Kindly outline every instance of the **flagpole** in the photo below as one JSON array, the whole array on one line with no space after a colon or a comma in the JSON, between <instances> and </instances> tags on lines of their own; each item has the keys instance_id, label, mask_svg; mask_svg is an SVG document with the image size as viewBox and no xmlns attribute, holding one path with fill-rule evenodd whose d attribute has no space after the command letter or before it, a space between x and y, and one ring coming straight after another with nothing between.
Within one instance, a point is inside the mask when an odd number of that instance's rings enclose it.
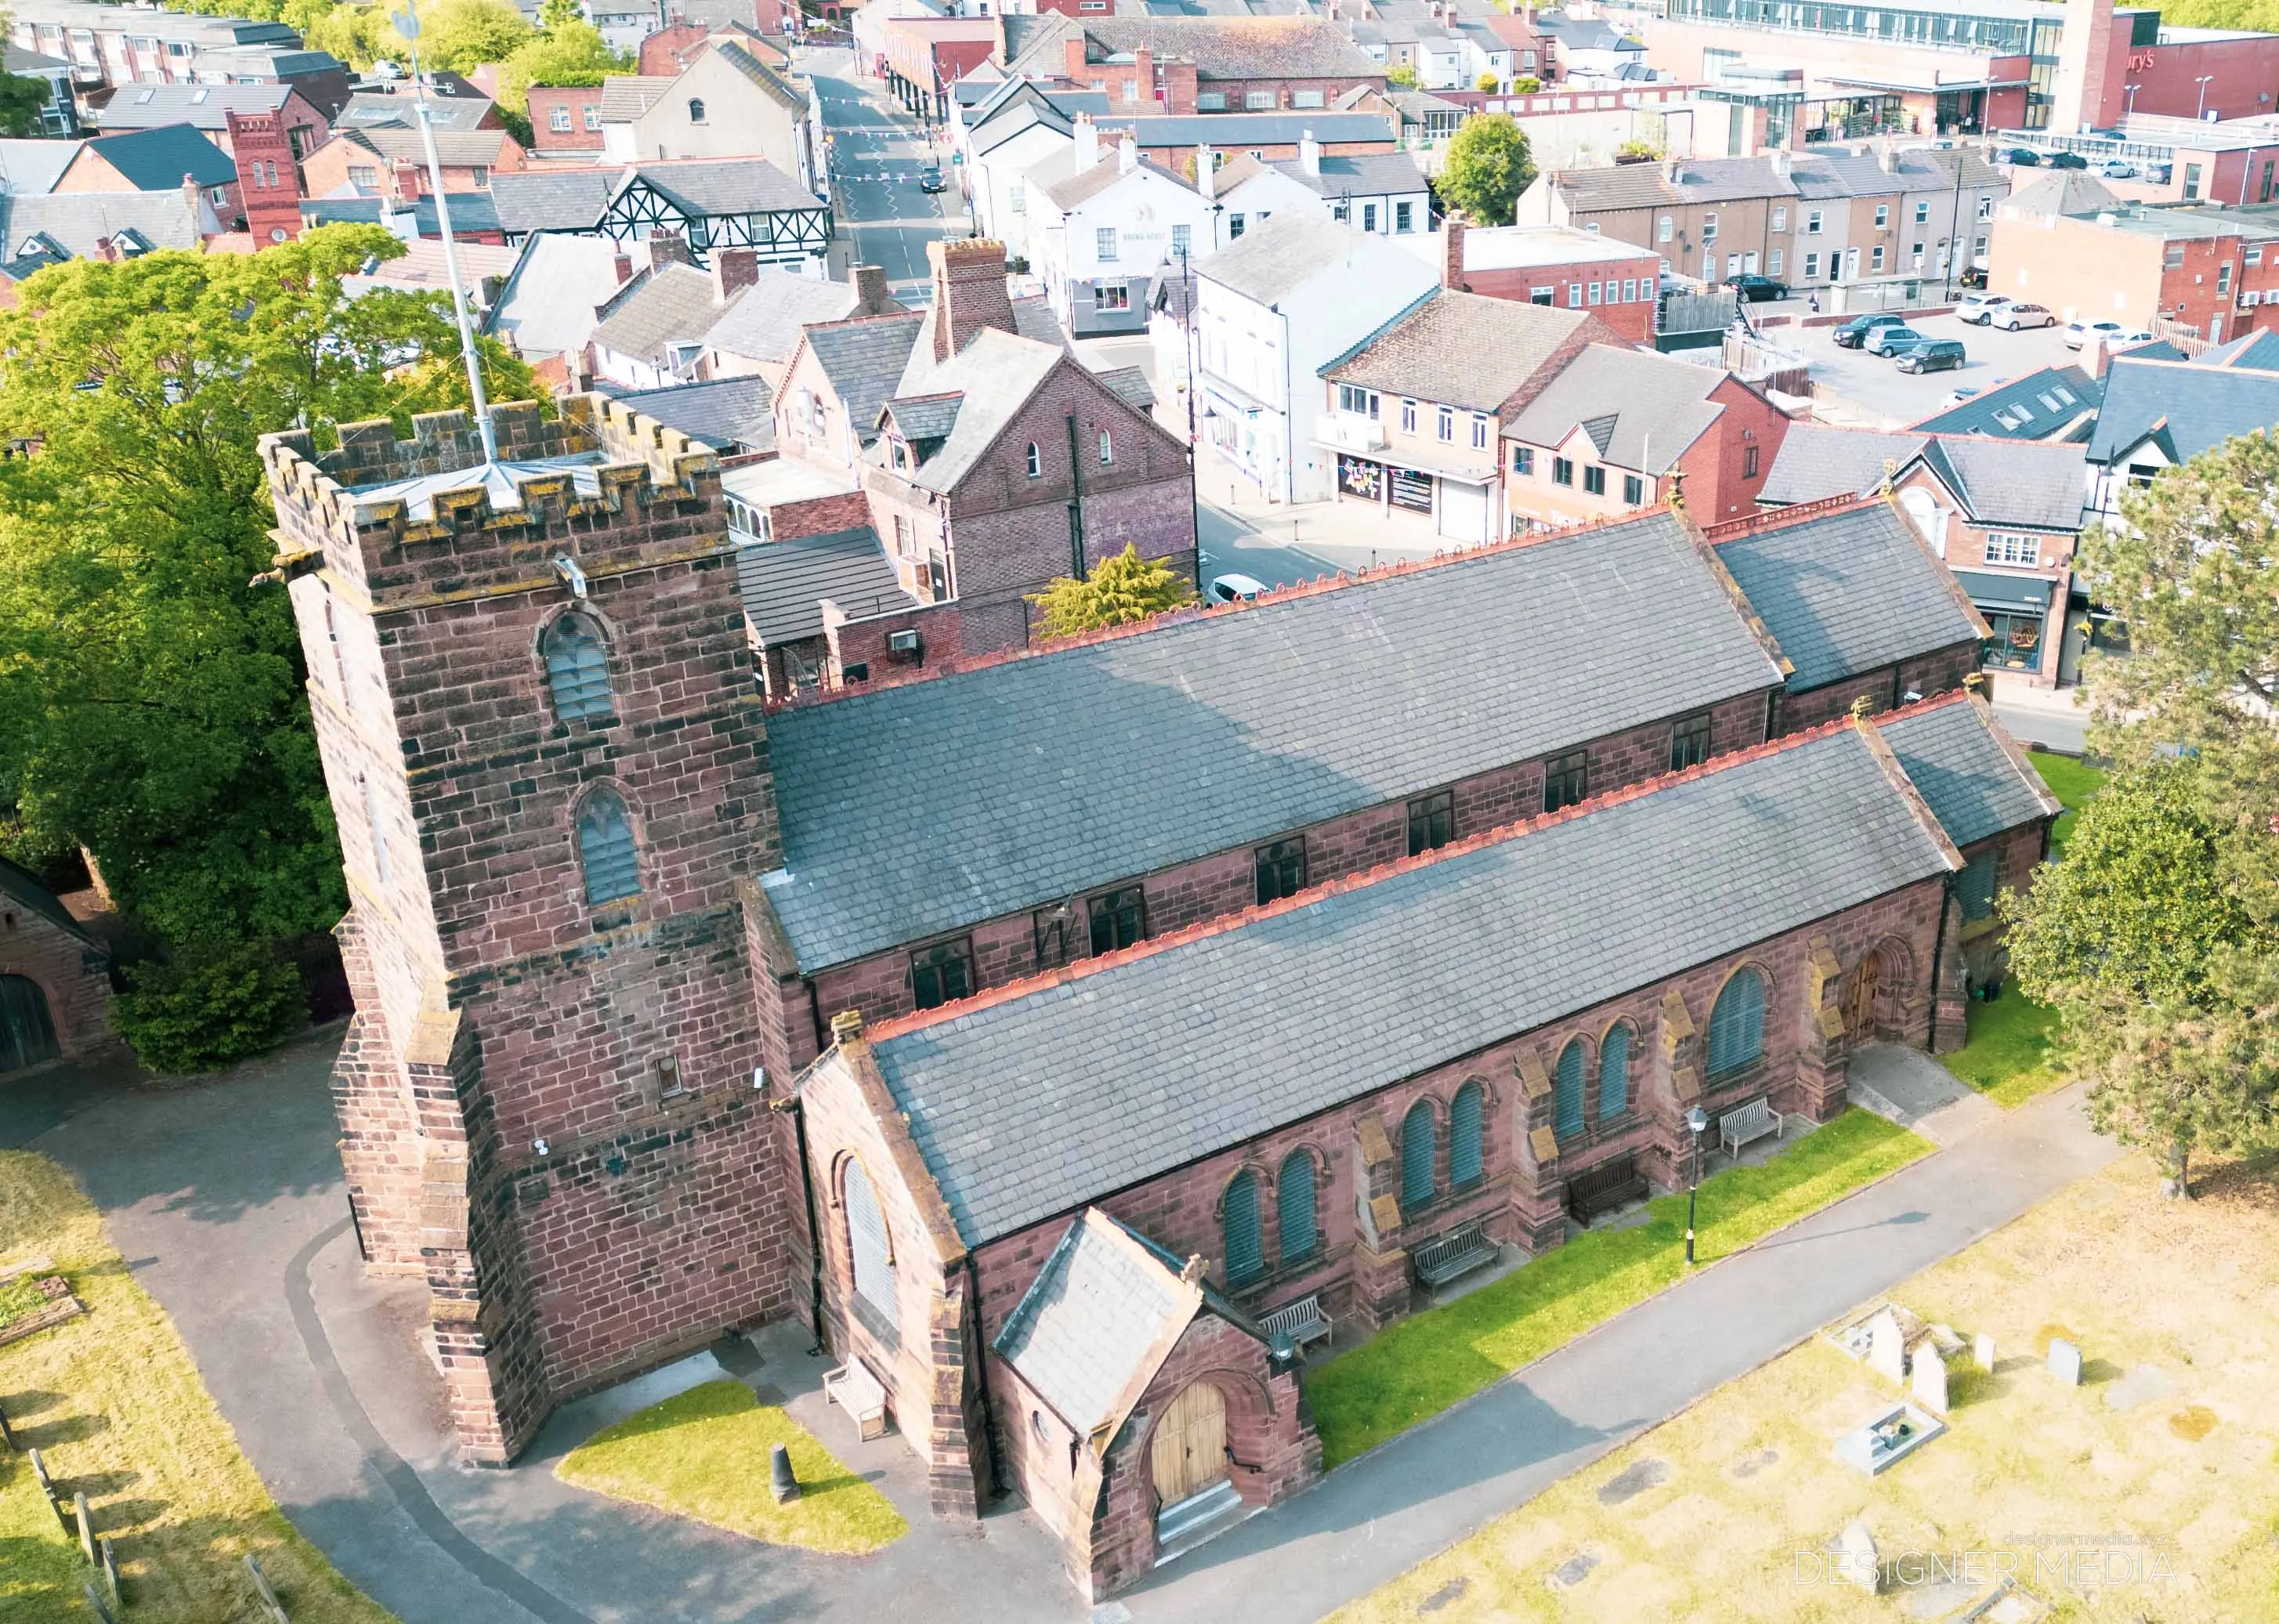
<instances>
[{"instance_id":1,"label":"flagpole","mask_svg":"<svg viewBox=\"0 0 2279 1624\"><path fill-rule=\"evenodd\" d=\"M456 320L469 384L472 406L487 467L498 462L495 432L488 409L446 200L442 172L416 42L421 27L416 13L410 6L391 19L397 32L411 43L411 64L418 123L423 139Z\"/></svg>"}]
</instances>

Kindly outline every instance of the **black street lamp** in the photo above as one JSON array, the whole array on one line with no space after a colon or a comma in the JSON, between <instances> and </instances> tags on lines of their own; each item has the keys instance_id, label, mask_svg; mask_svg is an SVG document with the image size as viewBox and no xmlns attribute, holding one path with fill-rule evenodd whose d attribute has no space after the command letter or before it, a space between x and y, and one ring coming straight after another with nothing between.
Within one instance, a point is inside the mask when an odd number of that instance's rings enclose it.
<instances>
[{"instance_id":1,"label":"black street lamp","mask_svg":"<svg viewBox=\"0 0 2279 1624\"><path fill-rule=\"evenodd\" d=\"M1690 1268L1695 1264L1695 1222L1701 1161L1701 1137L1707 1125L1708 1120L1705 1112L1697 1105L1687 1112L1685 1122L1692 1136L1692 1174L1689 1189L1688 1221L1685 1234L1685 1263Z\"/></svg>"}]
</instances>

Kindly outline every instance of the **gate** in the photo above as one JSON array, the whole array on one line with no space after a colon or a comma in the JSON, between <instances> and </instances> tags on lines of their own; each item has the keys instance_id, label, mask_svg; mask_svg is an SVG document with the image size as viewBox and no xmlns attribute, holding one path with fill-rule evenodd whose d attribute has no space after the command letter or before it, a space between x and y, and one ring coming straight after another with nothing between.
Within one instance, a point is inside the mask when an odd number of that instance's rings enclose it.
<instances>
[{"instance_id":1,"label":"gate","mask_svg":"<svg viewBox=\"0 0 2279 1624\"><path fill-rule=\"evenodd\" d=\"M0 974L0 1074L57 1058L59 1053L54 1026L43 992L26 976Z\"/></svg>"}]
</instances>

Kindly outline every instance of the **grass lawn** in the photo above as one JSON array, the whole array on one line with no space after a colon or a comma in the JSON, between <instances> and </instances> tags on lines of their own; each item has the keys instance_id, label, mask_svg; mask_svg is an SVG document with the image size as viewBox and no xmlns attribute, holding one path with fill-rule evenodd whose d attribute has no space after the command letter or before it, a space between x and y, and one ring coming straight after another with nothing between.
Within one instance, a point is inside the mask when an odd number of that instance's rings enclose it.
<instances>
[{"instance_id":1,"label":"grass lawn","mask_svg":"<svg viewBox=\"0 0 2279 1624\"><path fill-rule=\"evenodd\" d=\"M769 1543L854 1555L878 1550L907 1531L907 1524L882 1493L853 1474L779 1408L760 1404L750 1390L736 1381L717 1381L700 1385L605 1429L564 1459L556 1470L563 1481L595 1492L652 1506ZM771 1444L786 1444L803 1493L787 1505L776 1505L769 1487Z\"/></svg>"},{"instance_id":2,"label":"grass lawn","mask_svg":"<svg viewBox=\"0 0 2279 1624\"><path fill-rule=\"evenodd\" d=\"M89 1313L0 1349L0 1403L23 1445L37 1448L61 1490L87 1491L99 1531L115 1539L130 1619L194 1624L254 1618L256 1600L240 1558L255 1553L298 1624L380 1624L391 1616L352 1589L287 1521L240 1451L166 1316L142 1289L103 1235L97 1213L59 1166L33 1153L0 1152L0 1263L48 1253ZM42 1624L95 1616L81 1596L90 1571L42 1502L24 1455L0 1452L0 1624Z\"/></svg>"},{"instance_id":3,"label":"grass lawn","mask_svg":"<svg viewBox=\"0 0 2279 1624\"><path fill-rule=\"evenodd\" d=\"M1328 1466L1348 1459L1447 1407L1676 1282L1682 1275L1686 1198L1683 1193L1655 1199L1644 1225L1584 1235L1454 1302L1396 1323L1368 1344L1309 1371L1305 1384ZM1730 1168L1703 1181L1700 1190L1696 1256L1705 1264L1741 1248L1930 1151L1930 1144L1884 1119L1854 1107L1759 1166Z\"/></svg>"},{"instance_id":4,"label":"grass lawn","mask_svg":"<svg viewBox=\"0 0 2279 1624\"><path fill-rule=\"evenodd\" d=\"M2162 1202L2146 1161L2133 1157L2071 1189L1892 1293L1929 1321L1996 1338L1999 1358L1991 1377L1952 1360L1950 1430L1872 1480L1831 1459L1833 1438L1891 1402L1898 1390L1815 1338L1704 1400L1335 1616L1338 1624L1506 1620L1787 1624L1954 1617L1969 1595L1936 1590L1968 1551L1983 1576L2006 1554L2022 1584L2071 1624L2241 1624L2279 1618L2279 1356L2269 1306L2279 1298L2279 1183L2235 1164L2210 1170L2198 1202ZM1887 1567L1884 1600L1816 1577L1822 1546L1855 1518L1866 1523ZM2044 1369L2036 1345L2069 1329L2086 1356L2083 1387L2062 1388Z\"/></svg>"},{"instance_id":5,"label":"grass lawn","mask_svg":"<svg viewBox=\"0 0 2279 1624\"><path fill-rule=\"evenodd\" d=\"M2028 752L2030 762L2045 784L2067 808L2053 825L2052 856L2060 855L2080 808L2104 784L2108 775L2104 770L2086 766L2073 757L2040 752Z\"/></svg>"},{"instance_id":6,"label":"grass lawn","mask_svg":"<svg viewBox=\"0 0 2279 1624\"><path fill-rule=\"evenodd\" d=\"M1968 1037L1965 1047L1942 1059L1948 1070L2000 1106L2012 1108L2068 1080L2050 1065L2050 1053L2057 1021L2056 1012L2030 1000L2013 984L1992 1003L1972 1000L1968 1007Z\"/></svg>"}]
</instances>

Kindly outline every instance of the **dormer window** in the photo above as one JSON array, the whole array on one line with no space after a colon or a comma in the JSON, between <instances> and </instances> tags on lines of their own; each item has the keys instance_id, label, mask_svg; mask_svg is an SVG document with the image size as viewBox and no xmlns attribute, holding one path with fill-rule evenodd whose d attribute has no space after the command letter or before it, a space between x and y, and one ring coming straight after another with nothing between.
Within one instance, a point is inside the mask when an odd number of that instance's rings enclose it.
<instances>
[{"instance_id":1,"label":"dormer window","mask_svg":"<svg viewBox=\"0 0 2279 1624\"><path fill-rule=\"evenodd\" d=\"M908 443L898 435L890 439L890 452L893 467L897 471L907 471L911 464L911 457Z\"/></svg>"}]
</instances>

